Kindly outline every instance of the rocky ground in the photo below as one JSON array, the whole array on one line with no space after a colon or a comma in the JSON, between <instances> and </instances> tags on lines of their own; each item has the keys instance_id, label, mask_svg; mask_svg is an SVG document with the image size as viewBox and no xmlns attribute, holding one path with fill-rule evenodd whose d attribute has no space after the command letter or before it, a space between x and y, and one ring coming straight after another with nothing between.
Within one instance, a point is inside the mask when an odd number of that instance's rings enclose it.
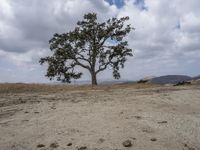
<instances>
[{"instance_id":1,"label":"rocky ground","mask_svg":"<svg viewBox=\"0 0 200 150\"><path fill-rule=\"evenodd\" d=\"M84 90L77 89L63 91L51 92L38 92L27 90L29 92L10 92L0 91L0 149L3 150L90 150L128 150L132 149L137 150L200 150L200 86L189 85L191 86L172 87L151 87L143 89L137 89L131 86L125 87L124 86L116 88L108 87Z\"/></svg>"}]
</instances>

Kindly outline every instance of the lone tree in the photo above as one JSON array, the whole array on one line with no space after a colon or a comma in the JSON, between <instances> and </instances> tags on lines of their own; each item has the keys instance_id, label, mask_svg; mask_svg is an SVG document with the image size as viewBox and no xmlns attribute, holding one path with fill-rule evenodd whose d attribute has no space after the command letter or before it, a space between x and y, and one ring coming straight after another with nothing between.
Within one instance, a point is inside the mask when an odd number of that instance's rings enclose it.
<instances>
[{"instance_id":1,"label":"lone tree","mask_svg":"<svg viewBox=\"0 0 200 150\"><path fill-rule=\"evenodd\" d=\"M128 48L128 42L123 39L133 28L129 25L124 25L125 21L129 20L129 17L123 17L119 19L115 18L108 19L106 22L101 23L97 22L97 15L94 13L89 13L84 15L83 21L78 21L77 25L74 30L67 33L59 34L58 33L54 34L53 38L49 41L50 45L50 49L54 55L46 57L40 59L40 64L47 63L48 67L46 76L51 80L56 76L58 81L66 82L70 83L72 78L74 79L78 79L82 76L82 72L79 71L81 67L87 69L91 75L92 85L97 85L97 74L103 71L109 67L111 67L113 71L113 77L118 80L120 77L119 69L124 67L124 64L128 56L132 56L132 49Z\"/></svg>"}]
</instances>

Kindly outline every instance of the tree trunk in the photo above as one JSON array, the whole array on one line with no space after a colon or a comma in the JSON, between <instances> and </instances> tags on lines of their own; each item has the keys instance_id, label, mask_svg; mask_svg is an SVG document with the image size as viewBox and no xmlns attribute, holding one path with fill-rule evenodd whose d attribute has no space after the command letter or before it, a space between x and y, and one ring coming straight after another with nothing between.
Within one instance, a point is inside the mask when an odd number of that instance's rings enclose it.
<instances>
[{"instance_id":1,"label":"tree trunk","mask_svg":"<svg viewBox=\"0 0 200 150\"><path fill-rule=\"evenodd\" d=\"M97 81L96 74L97 73L91 72L91 75L92 85L97 85Z\"/></svg>"}]
</instances>

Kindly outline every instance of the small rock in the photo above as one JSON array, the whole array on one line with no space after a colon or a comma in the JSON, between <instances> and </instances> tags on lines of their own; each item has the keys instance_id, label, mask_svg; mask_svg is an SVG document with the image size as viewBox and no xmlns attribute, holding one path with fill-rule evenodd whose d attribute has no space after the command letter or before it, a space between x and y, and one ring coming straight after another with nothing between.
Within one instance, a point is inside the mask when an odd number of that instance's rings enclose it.
<instances>
[{"instance_id":1,"label":"small rock","mask_svg":"<svg viewBox=\"0 0 200 150\"><path fill-rule=\"evenodd\" d=\"M131 141L132 140L127 140L122 143L124 147L131 147L133 145Z\"/></svg>"},{"instance_id":2,"label":"small rock","mask_svg":"<svg viewBox=\"0 0 200 150\"><path fill-rule=\"evenodd\" d=\"M158 124L162 124L167 123L167 121L159 121Z\"/></svg>"},{"instance_id":3,"label":"small rock","mask_svg":"<svg viewBox=\"0 0 200 150\"><path fill-rule=\"evenodd\" d=\"M41 148L46 146L43 144L39 144L38 143L37 148Z\"/></svg>"},{"instance_id":4,"label":"small rock","mask_svg":"<svg viewBox=\"0 0 200 150\"><path fill-rule=\"evenodd\" d=\"M106 139L100 138L98 141L98 143L103 143L105 140Z\"/></svg>"},{"instance_id":5,"label":"small rock","mask_svg":"<svg viewBox=\"0 0 200 150\"><path fill-rule=\"evenodd\" d=\"M81 101L79 100L74 100L74 99L70 101L73 103L79 103Z\"/></svg>"},{"instance_id":6,"label":"small rock","mask_svg":"<svg viewBox=\"0 0 200 150\"><path fill-rule=\"evenodd\" d=\"M33 113L37 114L40 112L36 111Z\"/></svg>"},{"instance_id":7,"label":"small rock","mask_svg":"<svg viewBox=\"0 0 200 150\"><path fill-rule=\"evenodd\" d=\"M19 103L24 104L22 103L26 103L26 100L24 100L21 98L19 98Z\"/></svg>"},{"instance_id":8,"label":"small rock","mask_svg":"<svg viewBox=\"0 0 200 150\"><path fill-rule=\"evenodd\" d=\"M188 148L188 150L195 150L195 148L191 147L186 144L183 144L185 145L183 146Z\"/></svg>"},{"instance_id":9,"label":"small rock","mask_svg":"<svg viewBox=\"0 0 200 150\"><path fill-rule=\"evenodd\" d=\"M59 144L56 142L52 143L50 145L51 148L55 148L59 147Z\"/></svg>"},{"instance_id":10,"label":"small rock","mask_svg":"<svg viewBox=\"0 0 200 150\"><path fill-rule=\"evenodd\" d=\"M135 116L135 118L139 120L139 119L143 118L140 116Z\"/></svg>"},{"instance_id":11,"label":"small rock","mask_svg":"<svg viewBox=\"0 0 200 150\"><path fill-rule=\"evenodd\" d=\"M82 146L77 149L79 150L86 150L88 148L86 146Z\"/></svg>"},{"instance_id":12,"label":"small rock","mask_svg":"<svg viewBox=\"0 0 200 150\"><path fill-rule=\"evenodd\" d=\"M56 109L56 107L54 106L52 106L51 109Z\"/></svg>"},{"instance_id":13,"label":"small rock","mask_svg":"<svg viewBox=\"0 0 200 150\"><path fill-rule=\"evenodd\" d=\"M155 138L151 138L151 141L157 141L157 139Z\"/></svg>"},{"instance_id":14,"label":"small rock","mask_svg":"<svg viewBox=\"0 0 200 150\"><path fill-rule=\"evenodd\" d=\"M72 143L68 143L67 146L72 146Z\"/></svg>"},{"instance_id":15,"label":"small rock","mask_svg":"<svg viewBox=\"0 0 200 150\"><path fill-rule=\"evenodd\" d=\"M150 128L145 128L141 130L143 131L141 132L149 133L153 133L154 131Z\"/></svg>"},{"instance_id":16,"label":"small rock","mask_svg":"<svg viewBox=\"0 0 200 150\"><path fill-rule=\"evenodd\" d=\"M135 137L131 137L132 140L136 140L136 138Z\"/></svg>"},{"instance_id":17,"label":"small rock","mask_svg":"<svg viewBox=\"0 0 200 150\"><path fill-rule=\"evenodd\" d=\"M21 121L23 122L28 122L29 120L28 119L24 119L24 120Z\"/></svg>"}]
</instances>

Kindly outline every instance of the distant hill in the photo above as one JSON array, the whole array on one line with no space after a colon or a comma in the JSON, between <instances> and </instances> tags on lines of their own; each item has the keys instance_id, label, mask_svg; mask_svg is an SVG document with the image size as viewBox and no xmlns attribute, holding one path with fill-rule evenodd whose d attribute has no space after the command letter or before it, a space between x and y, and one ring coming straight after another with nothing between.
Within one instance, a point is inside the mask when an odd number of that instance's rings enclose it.
<instances>
[{"instance_id":1,"label":"distant hill","mask_svg":"<svg viewBox=\"0 0 200 150\"><path fill-rule=\"evenodd\" d=\"M156 76L147 76L141 79L142 80L147 80L148 81L154 78L156 78Z\"/></svg>"},{"instance_id":2,"label":"distant hill","mask_svg":"<svg viewBox=\"0 0 200 150\"><path fill-rule=\"evenodd\" d=\"M154 78L156 77L154 76L147 76L143 78L136 82L139 83L148 83Z\"/></svg>"},{"instance_id":3,"label":"distant hill","mask_svg":"<svg viewBox=\"0 0 200 150\"><path fill-rule=\"evenodd\" d=\"M200 75L192 78L193 80L197 80L200 79Z\"/></svg>"},{"instance_id":4,"label":"distant hill","mask_svg":"<svg viewBox=\"0 0 200 150\"><path fill-rule=\"evenodd\" d=\"M162 76L154 78L150 80L151 83L160 84L176 84L180 82L187 81L191 80L192 78L192 77L184 75L165 75L167 76Z\"/></svg>"}]
</instances>

